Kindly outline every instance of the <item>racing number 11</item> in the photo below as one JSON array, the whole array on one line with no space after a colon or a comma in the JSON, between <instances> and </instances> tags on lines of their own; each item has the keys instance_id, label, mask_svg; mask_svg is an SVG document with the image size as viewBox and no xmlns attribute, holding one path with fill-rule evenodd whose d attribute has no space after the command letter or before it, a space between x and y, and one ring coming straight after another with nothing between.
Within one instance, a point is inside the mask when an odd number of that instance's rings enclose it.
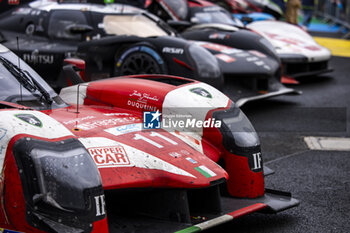
<instances>
[{"instance_id":1,"label":"racing number 11","mask_svg":"<svg viewBox=\"0 0 350 233\"><path fill-rule=\"evenodd\" d=\"M164 147L151 139L148 138L144 136L139 134L135 134L133 139L136 140L142 140L152 145L157 147L158 148L162 148ZM178 145L178 143L165 136L160 134L156 132L151 132L150 135L152 137L158 137L168 142L173 145Z\"/></svg>"}]
</instances>

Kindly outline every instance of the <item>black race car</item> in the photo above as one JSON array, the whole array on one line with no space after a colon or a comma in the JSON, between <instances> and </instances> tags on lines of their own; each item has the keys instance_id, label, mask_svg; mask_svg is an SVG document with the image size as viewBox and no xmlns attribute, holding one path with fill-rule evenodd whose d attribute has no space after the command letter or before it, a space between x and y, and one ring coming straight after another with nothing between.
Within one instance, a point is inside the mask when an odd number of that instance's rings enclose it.
<instances>
[{"instance_id":1,"label":"black race car","mask_svg":"<svg viewBox=\"0 0 350 233\"><path fill-rule=\"evenodd\" d=\"M1 15L0 24L1 33L3 38L3 44L17 53L38 72L54 87L58 89L64 86L58 77L65 58L77 57L85 59L86 67L84 79L87 81L125 74L164 73L192 78L209 83L214 86L219 87L222 82L222 77L217 59L206 50L195 44L179 38L168 36L173 33L158 26L147 14L143 14L136 8L125 5L109 6L90 4L59 4L55 2L46 2L36 1Z\"/></svg>"},{"instance_id":2,"label":"black race car","mask_svg":"<svg viewBox=\"0 0 350 233\"><path fill-rule=\"evenodd\" d=\"M202 40L225 45L246 50L256 50L281 61L283 66L282 81L286 83L297 83L294 78L316 75L333 71L328 66L328 62L331 56L330 51L316 43L310 35L297 26L278 21L268 20L249 23L246 28L239 19L235 18L225 9L205 0L180 0L176 1L168 0L153 0L148 9L170 23L173 27L178 28L184 38L194 40ZM245 21L248 22L252 18L246 17Z\"/></svg>"},{"instance_id":3,"label":"black race car","mask_svg":"<svg viewBox=\"0 0 350 233\"><path fill-rule=\"evenodd\" d=\"M208 42L190 42L176 36L174 32L159 18L142 10L126 5L114 4L108 5L47 2L37 1L4 14L0 18L0 29L6 41L2 43L16 52L27 62L31 65L55 87L60 88L66 85L61 83L57 77L65 57L79 57L86 61L85 81L94 80L122 75L153 73L164 73L192 78L203 81L220 88L223 83L222 72L226 78L236 82L229 86L228 93L240 106L248 101L296 92L292 89L286 88L279 83L279 62L275 59L255 51L244 51ZM20 37L18 43L16 37Z\"/></svg>"}]
</instances>

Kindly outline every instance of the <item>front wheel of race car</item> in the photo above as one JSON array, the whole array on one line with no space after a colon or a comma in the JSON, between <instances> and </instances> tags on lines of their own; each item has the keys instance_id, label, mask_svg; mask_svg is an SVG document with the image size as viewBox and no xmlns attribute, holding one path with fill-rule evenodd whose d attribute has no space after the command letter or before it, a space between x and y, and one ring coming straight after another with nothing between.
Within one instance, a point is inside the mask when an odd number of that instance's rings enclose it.
<instances>
[{"instance_id":1,"label":"front wheel of race car","mask_svg":"<svg viewBox=\"0 0 350 233\"><path fill-rule=\"evenodd\" d=\"M166 73L166 71L163 59L152 49L149 47L141 45L142 46L135 46L128 49L122 52L120 56L116 56L115 63L114 75L120 76L121 75L149 74L162 74Z\"/></svg>"}]
</instances>

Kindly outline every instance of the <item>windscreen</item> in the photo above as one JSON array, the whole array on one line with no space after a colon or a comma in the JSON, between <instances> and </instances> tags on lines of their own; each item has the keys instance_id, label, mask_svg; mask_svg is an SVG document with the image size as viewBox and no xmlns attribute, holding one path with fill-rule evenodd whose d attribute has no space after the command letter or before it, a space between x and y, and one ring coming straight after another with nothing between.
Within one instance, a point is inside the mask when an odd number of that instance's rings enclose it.
<instances>
[{"instance_id":1,"label":"windscreen","mask_svg":"<svg viewBox=\"0 0 350 233\"><path fill-rule=\"evenodd\" d=\"M78 41L82 39L81 34L75 34L70 32L69 30L69 26L74 25L86 25L87 21L85 17L83 12L78 11L62 10L58 10L51 13L50 20L48 28L48 34L50 38L57 39L74 40Z\"/></svg>"},{"instance_id":2,"label":"windscreen","mask_svg":"<svg viewBox=\"0 0 350 233\"><path fill-rule=\"evenodd\" d=\"M42 95L37 87L33 88L34 84L31 78L41 85L51 97L56 97L57 95L51 87L32 69L22 60L19 60L18 57L8 50L0 50L0 100L14 103L19 104L41 110L50 107L45 101ZM17 67L22 71L20 72L26 73L24 81L14 75L17 73L13 71L11 73L11 68L17 69L13 67ZM11 63L9 65L3 64L7 62ZM55 99L53 104L56 104Z\"/></svg>"},{"instance_id":3,"label":"windscreen","mask_svg":"<svg viewBox=\"0 0 350 233\"><path fill-rule=\"evenodd\" d=\"M180 20L186 20L187 18L188 12L188 8L187 1L183 0L164 0L165 4L170 8L169 10L175 14Z\"/></svg>"},{"instance_id":4,"label":"windscreen","mask_svg":"<svg viewBox=\"0 0 350 233\"><path fill-rule=\"evenodd\" d=\"M3 101L14 102L11 100L15 99L19 99L20 97L21 91L23 96L27 98L31 98L35 99L35 93L31 93L30 91L25 88L21 88L20 86L21 86L17 79L13 77L13 76L4 66L0 61L0 100Z\"/></svg>"},{"instance_id":5,"label":"windscreen","mask_svg":"<svg viewBox=\"0 0 350 233\"><path fill-rule=\"evenodd\" d=\"M168 36L167 32L158 26L157 23L146 17L142 15L106 15L103 19L103 23L104 29L107 34L114 35L132 35L141 37L164 36Z\"/></svg>"},{"instance_id":6,"label":"windscreen","mask_svg":"<svg viewBox=\"0 0 350 233\"><path fill-rule=\"evenodd\" d=\"M204 23L211 23L228 24L232 25L233 24L233 20L232 19L229 15L224 12L220 11L212 11L208 12L198 12L193 15L195 16L191 18L191 21L194 22L201 24Z\"/></svg>"}]
</instances>

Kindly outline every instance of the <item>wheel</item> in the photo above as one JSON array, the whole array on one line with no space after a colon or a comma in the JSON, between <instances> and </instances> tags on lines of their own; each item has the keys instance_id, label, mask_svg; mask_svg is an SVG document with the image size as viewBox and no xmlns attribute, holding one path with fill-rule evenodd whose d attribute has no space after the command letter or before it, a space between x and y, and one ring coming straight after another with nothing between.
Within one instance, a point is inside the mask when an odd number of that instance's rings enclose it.
<instances>
[{"instance_id":1,"label":"wheel","mask_svg":"<svg viewBox=\"0 0 350 233\"><path fill-rule=\"evenodd\" d=\"M145 53L141 52L135 52L131 54L124 60L124 61L122 65L121 64L120 72L122 75L141 74L159 74L161 73L161 69L157 62L149 55Z\"/></svg>"},{"instance_id":2,"label":"wheel","mask_svg":"<svg viewBox=\"0 0 350 233\"><path fill-rule=\"evenodd\" d=\"M136 44L126 49L121 53L117 53L115 57L114 75L118 76L123 75L150 74L167 74L167 71L165 63L161 56L153 49L150 46L142 44Z\"/></svg>"},{"instance_id":3,"label":"wheel","mask_svg":"<svg viewBox=\"0 0 350 233\"><path fill-rule=\"evenodd\" d=\"M25 34L30 36L34 34L35 30L35 25L33 23L29 23L26 27L25 30Z\"/></svg>"}]
</instances>

